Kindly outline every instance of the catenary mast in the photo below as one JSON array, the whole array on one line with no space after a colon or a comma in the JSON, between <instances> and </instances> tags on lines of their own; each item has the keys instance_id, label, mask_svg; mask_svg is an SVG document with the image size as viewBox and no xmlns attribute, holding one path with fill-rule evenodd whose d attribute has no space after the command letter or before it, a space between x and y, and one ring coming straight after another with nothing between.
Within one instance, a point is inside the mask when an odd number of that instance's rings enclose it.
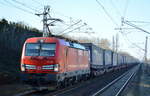
<instances>
[{"instance_id":1,"label":"catenary mast","mask_svg":"<svg viewBox=\"0 0 150 96\"><path fill-rule=\"evenodd\" d=\"M58 22L62 22L62 20L57 18L52 18L49 13L50 13L50 6L46 5L48 6L44 6L44 11L42 13L38 13L34 15L41 16L42 14L43 18L43 21L42 19L43 23L43 37L50 37L52 34L49 28L49 26L54 26L54 24L52 23ZM48 23L48 21L49 21L49 22Z\"/></svg>"}]
</instances>

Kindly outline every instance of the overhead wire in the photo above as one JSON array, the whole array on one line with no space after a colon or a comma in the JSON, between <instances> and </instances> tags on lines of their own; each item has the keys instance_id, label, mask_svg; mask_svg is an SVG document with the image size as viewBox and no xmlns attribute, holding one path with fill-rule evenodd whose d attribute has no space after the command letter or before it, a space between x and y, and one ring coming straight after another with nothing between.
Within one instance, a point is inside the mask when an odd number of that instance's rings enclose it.
<instances>
[{"instance_id":1,"label":"overhead wire","mask_svg":"<svg viewBox=\"0 0 150 96\"><path fill-rule=\"evenodd\" d=\"M69 29L75 25L76 25L81 22L81 20L71 25L62 31L56 34L61 34L59 33L63 34L65 33L62 33Z\"/></svg>"},{"instance_id":2,"label":"overhead wire","mask_svg":"<svg viewBox=\"0 0 150 96\"><path fill-rule=\"evenodd\" d=\"M7 0L4 0L6 3L14 7L15 8L16 8L25 12L33 15L34 13L28 10L27 10L15 5L15 4L12 3Z\"/></svg>"},{"instance_id":3,"label":"overhead wire","mask_svg":"<svg viewBox=\"0 0 150 96\"><path fill-rule=\"evenodd\" d=\"M97 4L98 3L105 13L113 23L117 26L119 26L116 22L107 11L100 1L96 0Z\"/></svg>"},{"instance_id":4,"label":"overhead wire","mask_svg":"<svg viewBox=\"0 0 150 96\"><path fill-rule=\"evenodd\" d=\"M125 40L124 38L125 42L126 40L133 45L138 48L142 50L143 51L145 50L136 44L132 42L128 39L127 35L125 35L121 32L119 33L123 34L121 35L127 39Z\"/></svg>"},{"instance_id":5,"label":"overhead wire","mask_svg":"<svg viewBox=\"0 0 150 96\"><path fill-rule=\"evenodd\" d=\"M69 33L73 31L81 28L82 27L87 26L84 24L80 26L75 28L72 30L65 33L61 34L61 36Z\"/></svg>"},{"instance_id":6,"label":"overhead wire","mask_svg":"<svg viewBox=\"0 0 150 96\"><path fill-rule=\"evenodd\" d=\"M72 28L73 31L75 30L72 27L80 23L83 20L80 20L80 19L74 19L74 18L67 16L60 12L56 11L55 9L51 8L52 10L55 11L55 14L57 14L66 18L65 18L70 20L70 24L67 24L66 22L62 22L63 24L69 27L66 28L66 29L62 30L61 32L57 33L58 36L59 34L65 34L69 32L67 30L68 30ZM76 28L75 29L76 30ZM67 31L67 32L66 31ZM69 31L70 32L70 31Z\"/></svg>"},{"instance_id":7,"label":"overhead wire","mask_svg":"<svg viewBox=\"0 0 150 96\"><path fill-rule=\"evenodd\" d=\"M115 20L111 17L103 5L97 0L96 0L99 5L101 6L105 13L111 20L115 25L119 25L117 24L116 24ZM125 35L121 32L121 33L123 36L124 37L125 37L126 37L126 39L124 38L125 42L126 40L127 41L136 47L143 51L145 50L136 44L132 42L127 38L127 36L124 36ZM127 12L127 9L129 4L129 0L127 0L126 3L125 8L123 13L123 17L125 17ZM112 0L111 1L111 3L114 8L119 15L122 16L120 12L114 4Z\"/></svg>"},{"instance_id":8,"label":"overhead wire","mask_svg":"<svg viewBox=\"0 0 150 96\"><path fill-rule=\"evenodd\" d=\"M21 5L27 8L37 12L38 10L35 9L27 5L26 4L16 0L12 0L13 2Z\"/></svg>"},{"instance_id":9,"label":"overhead wire","mask_svg":"<svg viewBox=\"0 0 150 96\"><path fill-rule=\"evenodd\" d=\"M123 13L123 17L126 17L126 15L129 3L129 0L126 0L125 8Z\"/></svg>"},{"instance_id":10,"label":"overhead wire","mask_svg":"<svg viewBox=\"0 0 150 96\"><path fill-rule=\"evenodd\" d=\"M54 13L64 17L68 19L72 18L71 17L64 15L64 14L57 11L52 8L51 9L53 12L54 10ZM65 22L61 22L65 25L67 26L71 26Z\"/></svg>"},{"instance_id":11,"label":"overhead wire","mask_svg":"<svg viewBox=\"0 0 150 96\"><path fill-rule=\"evenodd\" d=\"M134 24L133 24L126 20L126 22L124 22L124 23L137 29L140 30L145 33L150 34L150 32L147 31L139 27Z\"/></svg>"},{"instance_id":12,"label":"overhead wire","mask_svg":"<svg viewBox=\"0 0 150 96\"><path fill-rule=\"evenodd\" d=\"M118 14L121 16L122 16L120 11L119 11L117 7L114 3L113 0L110 0L111 5L113 6L117 13Z\"/></svg>"},{"instance_id":13,"label":"overhead wire","mask_svg":"<svg viewBox=\"0 0 150 96\"><path fill-rule=\"evenodd\" d=\"M150 23L150 22L144 21L128 21L130 22L141 23Z\"/></svg>"},{"instance_id":14,"label":"overhead wire","mask_svg":"<svg viewBox=\"0 0 150 96\"><path fill-rule=\"evenodd\" d=\"M128 21L128 22L133 22L133 23L136 23L137 26L142 26L145 27L150 25L150 22L147 21ZM137 24L138 24L138 25ZM140 25L139 25L140 24ZM134 28L135 29L135 28Z\"/></svg>"},{"instance_id":15,"label":"overhead wire","mask_svg":"<svg viewBox=\"0 0 150 96\"><path fill-rule=\"evenodd\" d=\"M140 46L130 41L127 37L127 36L125 36L128 41L129 42L137 48L139 48L142 52L145 52L145 49L140 47ZM125 5L124 12L123 12L123 16L122 17L125 18L126 17L127 9L129 4L129 0L127 0ZM145 21L130 21L130 22L134 22L134 23L150 23L150 22L145 22ZM142 31L144 31L144 32L149 34L147 31L143 30ZM132 27L136 27L137 28L136 26L132 25ZM141 30L141 28L138 28L139 29ZM124 36L123 33L122 34ZM130 24L127 24L130 25ZM128 21L129 22L129 21Z\"/></svg>"},{"instance_id":16,"label":"overhead wire","mask_svg":"<svg viewBox=\"0 0 150 96\"><path fill-rule=\"evenodd\" d=\"M0 0L0 4L4 6L8 6L8 5L1 1Z\"/></svg>"},{"instance_id":17,"label":"overhead wire","mask_svg":"<svg viewBox=\"0 0 150 96\"><path fill-rule=\"evenodd\" d=\"M62 13L63 12L58 12L58 11L52 8L51 8L53 12L54 10L54 13L60 16L65 17L65 18L70 20L71 22L71 20L74 21L73 23L77 21L77 22L81 19L76 19L70 16L68 16ZM61 23L65 24L64 25L69 26L71 25L64 22Z\"/></svg>"}]
</instances>

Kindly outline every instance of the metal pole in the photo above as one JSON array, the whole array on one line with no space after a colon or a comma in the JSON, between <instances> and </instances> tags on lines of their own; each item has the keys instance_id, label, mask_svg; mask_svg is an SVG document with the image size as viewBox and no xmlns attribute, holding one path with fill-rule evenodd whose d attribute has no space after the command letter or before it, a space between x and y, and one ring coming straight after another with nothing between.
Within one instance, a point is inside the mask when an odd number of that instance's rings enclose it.
<instances>
[{"instance_id":1,"label":"metal pole","mask_svg":"<svg viewBox=\"0 0 150 96\"><path fill-rule=\"evenodd\" d=\"M112 46L113 51L115 51L115 40L113 35L112 42L113 45Z\"/></svg>"},{"instance_id":2,"label":"metal pole","mask_svg":"<svg viewBox=\"0 0 150 96\"><path fill-rule=\"evenodd\" d=\"M48 37L49 35L48 29L47 26L48 28L47 23L47 17L49 10L49 6L44 6L43 19L43 37Z\"/></svg>"},{"instance_id":3,"label":"metal pole","mask_svg":"<svg viewBox=\"0 0 150 96\"><path fill-rule=\"evenodd\" d=\"M116 34L116 52L118 52L118 46L119 48L118 43L118 34Z\"/></svg>"},{"instance_id":4,"label":"metal pole","mask_svg":"<svg viewBox=\"0 0 150 96\"><path fill-rule=\"evenodd\" d=\"M49 31L48 33L48 26L47 22L48 20L48 16L50 8L49 6L44 6L44 10L43 13L39 13L34 15L41 16L42 14L43 18L43 21L42 19L43 23L43 37L49 37L47 36L51 35Z\"/></svg>"},{"instance_id":5,"label":"metal pole","mask_svg":"<svg viewBox=\"0 0 150 96\"><path fill-rule=\"evenodd\" d=\"M41 16L42 14L43 18L43 37L47 37L51 36L52 33L50 31L49 26L56 26L52 23L59 22L63 22L63 20L56 18L52 18L49 13L50 9L50 6L46 5L48 6L44 6L44 11L41 13L36 14L34 15ZM49 24L48 21L51 21Z\"/></svg>"},{"instance_id":6,"label":"metal pole","mask_svg":"<svg viewBox=\"0 0 150 96\"><path fill-rule=\"evenodd\" d=\"M144 60L146 64L147 62L147 49L148 37L146 35L145 47L145 51Z\"/></svg>"}]
</instances>

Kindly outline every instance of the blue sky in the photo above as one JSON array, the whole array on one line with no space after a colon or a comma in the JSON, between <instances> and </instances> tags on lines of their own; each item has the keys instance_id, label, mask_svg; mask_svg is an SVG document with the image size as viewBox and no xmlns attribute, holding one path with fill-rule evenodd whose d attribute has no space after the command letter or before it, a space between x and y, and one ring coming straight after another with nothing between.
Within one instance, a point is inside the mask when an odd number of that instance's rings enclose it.
<instances>
[{"instance_id":1,"label":"blue sky","mask_svg":"<svg viewBox=\"0 0 150 96\"><path fill-rule=\"evenodd\" d=\"M43 10L43 6L46 5L50 5L51 7L51 16L53 17L57 17L63 19L67 24L69 21L71 16L72 19L73 17L73 21L76 22L80 20L87 23L89 27L91 27L94 31L96 36L101 39L102 38L106 38L110 40L111 43L112 41L112 36L119 35L119 50L122 51L126 51L135 56L139 58L143 58L143 51L135 46L134 44L138 45L139 47L144 48L145 36L150 36L138 30L133 29L123 30L120 33L119 30L113 30L116 28L120 27L121 23L121 18L122 16L126 18L127 20L132 21L143 21L150 22L150 14L149 12L150 8L149 3L150 5L150 1L146 0L98 0L104 7L107 12L119 26L116 26L106 14L102 8L96 1L97 0L0 0L0 18L5 18L10 21L21 22L23 22L28 25L37 28L41 30L42 28L42 23L41 18L27 12L25 12L19 9L14 7L14 5L27 11L29 11L33 13L42 12ZM148 31L150 31L150 23L132 23ZM65 27L60 26L56 28L60 31ZM18 1L22 3L22 5L15 2L16 1ZM124 27L132 28L124 24ZM148 52L148 56L150 59L150 52ZM150 40L148 44L149 45L150 44Z\"/></svg>"}]
</instances>

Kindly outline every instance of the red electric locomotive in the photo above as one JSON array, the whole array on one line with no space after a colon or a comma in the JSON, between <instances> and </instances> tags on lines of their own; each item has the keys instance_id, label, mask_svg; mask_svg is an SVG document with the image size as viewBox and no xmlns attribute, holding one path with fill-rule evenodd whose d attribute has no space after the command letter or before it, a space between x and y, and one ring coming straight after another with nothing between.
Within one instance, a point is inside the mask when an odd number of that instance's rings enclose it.
<instances>
[{"instance_id":1,"label":"red electric locomotive","mask_svg":"<svg viewBox=\"0 0 150 96\"><path fill-rule=\"evenodd\" d=\"M77 43L75 43L62 39L61 39L54 37L37 37L33 38L30 38L26 40L24 45L23 48L21 62L21 70L22 72L21 79L25 82L32 85L36 85L38 84L43 85L54 84L60 86L65 86L71 83L73 83L89 77L90 73L89 56L88 52L85 48L85 47Z\"/></svg>"}]
</instances>

